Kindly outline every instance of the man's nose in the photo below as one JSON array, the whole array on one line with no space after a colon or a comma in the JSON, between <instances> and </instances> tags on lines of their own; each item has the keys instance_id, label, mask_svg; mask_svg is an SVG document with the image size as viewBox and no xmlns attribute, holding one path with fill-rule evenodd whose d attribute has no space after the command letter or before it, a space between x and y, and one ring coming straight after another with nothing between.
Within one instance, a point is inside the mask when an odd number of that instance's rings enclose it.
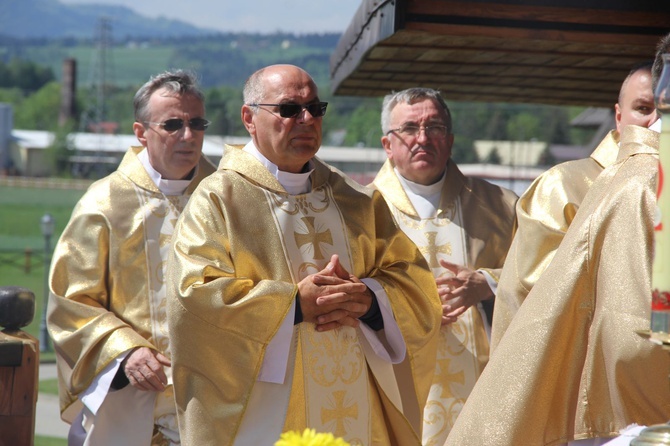
<instances>
[{"instance_id":1,"label":"man's nose","mask_svg":"<svg viewBox=\"0 0 670 446\"><path fill-rule=\"evenodd\" d=\"M303 123L310 122L315 120L315 117L309 112L307 108L303 108L297 116L296 121Z\"/></svg>"},{"instance_id":2,"label":"man's nose","mask_svg":"<svg viewBox=\"0 0 670 446\"><path fill-rule=\"evenodd\" d=\"M186 122L184 122L183 132L182 139L187 140L193 139L194 133L190 127L190 125L187 120Z\"/></svg>"},{"instance_id":3,"label":"man's nose","mask_svg":"<svg viewBox=\"0 0 670 446\"><path fill-rule=\"evenodd\" d=\"M426 141L429 139L427 134L427 130L426 127L422 126L420 126L416 135L417 142L418 141Z\"/></svg>"}]
</instances>

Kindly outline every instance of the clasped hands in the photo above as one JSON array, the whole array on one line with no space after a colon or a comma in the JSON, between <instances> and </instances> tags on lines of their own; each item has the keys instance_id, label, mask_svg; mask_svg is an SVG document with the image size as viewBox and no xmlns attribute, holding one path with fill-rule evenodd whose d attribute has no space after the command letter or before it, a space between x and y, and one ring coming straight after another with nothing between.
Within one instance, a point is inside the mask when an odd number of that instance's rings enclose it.
<instances>
[{"instance_id":1,"label":"clasped hands","mask_svg":"<svg viewBox=\"0 0 670 446\"><path fill-rule=\"evenodd\" d=\"M321 332L330 330L343 326L358 327L360 321L357 319L366 314L372 305L373 294L359 278L347 272L340 262L338 255L333 255L330 261L323 270L306 277L298 283L298 297L304 321L316 323L316 330Z\"/></svg>"},{"instance_id":2,"label":"clasped hands","mask_svg":"<svg viewBox=\"0 0 670 446\"><path fill-rule=\"evenodd\" d=\"M439 261L442 266L452 272L453 276L437 277L436 282L438 290L438 294L442 303L442 325L447 325L452 323L470 307L479 303L480 301L489 299L495 297L483 273L469 268L440 259Z\"/></svg>"}]
</instances>

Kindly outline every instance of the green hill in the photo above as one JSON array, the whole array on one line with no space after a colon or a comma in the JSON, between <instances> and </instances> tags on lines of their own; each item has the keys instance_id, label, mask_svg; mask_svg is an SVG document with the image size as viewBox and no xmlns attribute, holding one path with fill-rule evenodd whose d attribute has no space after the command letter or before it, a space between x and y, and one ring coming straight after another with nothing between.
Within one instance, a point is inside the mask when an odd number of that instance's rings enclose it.
<instances>
[{"instance_id":1,"label":"green hill","mask_svg":"<svg viewBox=\"0 0 670 446\"><path fill-rule=\"evenodd\" d=\"M105 68L104 78L107 83L120 87L136 86L146 81L150 75L171 68L189 68L197 71L205 88L224 85L240 89L247 77L258 68L274 63L292 63L306 68L322 88L329 84L329 58L339 39L340 34L309 35L297 36L281 33L271 35L249 34L222 34L176 38L136 38L114 39L102 49L93 37L85 39L0 39L0 59L7 61L18 58L50 67L57 79L61 78L63 61L68 58L76 58L78 85L84 86L103 78L99 68L104 61Z\"/></svg>"}]
</instances>

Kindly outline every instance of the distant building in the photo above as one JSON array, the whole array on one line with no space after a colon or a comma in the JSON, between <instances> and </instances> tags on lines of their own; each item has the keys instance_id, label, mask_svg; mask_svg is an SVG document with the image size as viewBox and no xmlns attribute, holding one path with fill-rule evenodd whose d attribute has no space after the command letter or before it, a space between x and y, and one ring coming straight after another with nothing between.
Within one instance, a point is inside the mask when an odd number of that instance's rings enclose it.
<instances>
[{"instance_id":1,"label":"distant building","mask_svg":"<svg viewBox=\"0 0 670 446\"><path fill-rule=\"evenodd\" d=\"M107 166L102 170L111 171L115 169L130 146L139 144L134 134L121 135L90 133L71 133L68 138L68 145L73 148L69 161L76 172L88 172L101 165ZM33 177L43 177L52 175L51 167L45 156L45 152L54 142L54 133L45 131L25 130L12 130L9 157L15 165L19 175ZM319 151L317 156L337 168L347 173L362 184L366 184L372 180L386 158L385 152L380 149L323 146ZM247 144L249 137L207 135L204 140L203 153L217 165L223 154L223 149L226 144Z\"/></svg>"},{"instance_id":2,"label":"distant building","mask_svg":"<svg viewBox=\"0 0 670 446\"><path fill-rule=\"evenodd\" d=\"M605 109L589 109L573 120L573 125L589 128L597 133L588 146L549 145L538 141L494 141L482 140L473 142L479 160L496 159L496 163L463 164L458 165L466 175L482 178L513 190L518 194L523 193L530 183L548 167L543 162L548 155L557 162L587 157L606 132L613 127L613 121L606 120L611 116ZM1 175L18 175L30 177L45 177L53 175L52 166L46 156L46 150L53 145L55 136L50 131L14 130L7 132L7 127L11 128L11 119L3 121L3 108L0 106L0 160L7 166L12 165L12 171L4 170ZM128 148L139 143L134 134L73 133L68 136L68 145L72 150L69 160L74 177L91 175L99 178L101 172L110 172L116 168ZM317 156L350 176L361 184L370 184L386 159L386 152L379 148L326 146L319 150ZM217 165L223 154L225 144L247 144L249 137L205 135L203 153ZM3 131L9 136L4 151L2 145Z\"/></svg>"},{"instance_id":3,"label":"distant building","mask_svg":"<svg viewBox=\"0 0 670 446\"><path fill-rule=\"evenodd\" d=\"M543 154L547 148L548 144L544 142L534 141L504 141L478 140L473 143L479 161L489 160L495 150L498 156L500 165L511 166L537 166Z\"/></svg>"}]
</instances>

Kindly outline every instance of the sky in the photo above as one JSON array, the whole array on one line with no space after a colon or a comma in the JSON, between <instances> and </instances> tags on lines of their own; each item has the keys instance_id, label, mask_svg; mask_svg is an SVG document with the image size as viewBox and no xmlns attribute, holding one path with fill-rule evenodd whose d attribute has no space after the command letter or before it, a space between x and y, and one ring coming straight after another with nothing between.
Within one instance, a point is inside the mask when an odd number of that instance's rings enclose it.
<instances>
[{"instance_id":1,"label":"sky","mask_svg":"<svg viewBox=\"0 0 670 446\"><path fill-rule=\"evenodd\" d=\"M296 34L330 32L340 33L345 31L359 6L363 0L185 0L59 0L65 4L108 4L125 6L142 15L153 18L162 16L171 19L177 19L201 27L223 32L247 32L272 33L276 31L290 32Z\"/></svg>"}]
</instances>

